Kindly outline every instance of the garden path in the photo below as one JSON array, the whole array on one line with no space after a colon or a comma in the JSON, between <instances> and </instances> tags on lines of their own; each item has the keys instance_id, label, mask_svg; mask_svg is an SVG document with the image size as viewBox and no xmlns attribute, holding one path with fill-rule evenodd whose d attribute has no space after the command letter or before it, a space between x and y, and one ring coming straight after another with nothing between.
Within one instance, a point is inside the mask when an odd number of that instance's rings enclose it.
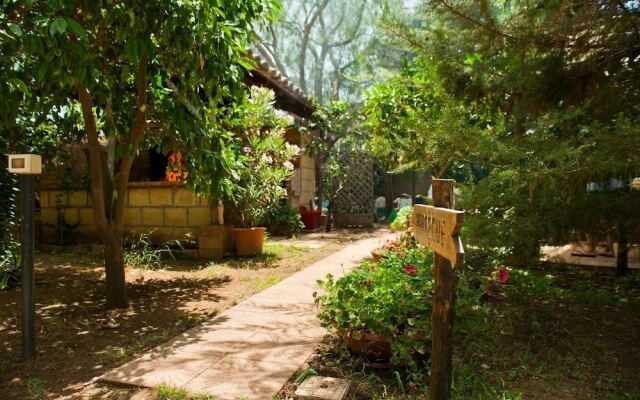
<instances>
[{"instance_id":1,"label":"garden path","mask_svg":"<svg viewBox=\"0 0 640 400\"><path fill-rule=\"evenodd\" d=\"M183 388L194 394L207 394L219 399L271 399L300 367L326 333L316 318L316 308L313 294L318 291L316 280L324 278L328 272L338 277L348 271L384 241L394 236L387 231L382 230L372 234L367 238L358 240L337 252L229 309L206 323L185 332L168 342L100 377L103 382L152 388L162 384Z\"/></svg>"}]
</instances>

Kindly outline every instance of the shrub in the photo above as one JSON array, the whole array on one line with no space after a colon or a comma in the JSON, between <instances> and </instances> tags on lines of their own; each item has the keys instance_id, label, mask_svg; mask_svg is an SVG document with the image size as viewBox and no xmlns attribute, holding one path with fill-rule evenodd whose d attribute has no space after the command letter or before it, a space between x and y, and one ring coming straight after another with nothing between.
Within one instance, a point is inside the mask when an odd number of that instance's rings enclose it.
<instances>
[{"instance_id":1,"label":"shrub","mask_svg":"<svg viewBox=\"0 0 640 400\"><path fill-rule=\"evenodd\" d=\"M281 234L290 237L298 236L304 228L304 226L299 212L285 204L280 204L276 209L271 210L267 217L267 225L269 225L274 234Z\"/></svg>"},{"instance_id":2,"label":"shrub","mask_svg":"<svg viewBox=\"0 0 640 400\"><path fill-rule=\"evenodd\" d=\"M250 97L236 107L235 111L229 118L229 124L233 131L237 131L236 142L238 158L238 170L230 176L234 188L227 195L227 209L237 225L247 228L255 227L264 222L268 212L278 206L279 202L288 195L282 184L294 174L294 166L291 161L298 155L299 148L286 142L285 137L285 129L286 121L275 113L275 99L273 91L264 88L252 87Z\"/></svg>"},{"instance_id":3,"label":"shrub","mask_svg":"<svg viewBox=\"0 0 640 400\"><path fill-rule=\"evenodd\" d=\"M352 335L357 338L364 333L381 335L391 344L392 354L391 362L417 367L414 358L415 353L425 354L428 350L428 336L431 331L431 303L433 286L432 273L432 255L424 250L415 247L397 252L390 252L386 258L376 262L364 262L350 273L336 281L330 274L325 281L319 281L319 285L327 292L316 300L320 307L319 318L323 321L323 325L340 333Z\"/></svg>"},{"instance_id":4,"label":"shrub","mask_svg":"<svg viewBox=\"0 0 640 400\"><path fill-rule=\"evenodd\" d=\"M398 231L404 230L408 229L410 224L413 210L413 206L405 206L399 210L397 215L395 219L391 222L390 226L393 230Z\"/></svg>"},{"instance_id":5,"label":"shrub","mask_svg":"<svg viewBox=\"0 0 640 400\"><path fill-rule=\"evenodd\" d=\"M0 250L0 290L6 289L14 285L20 281L20 276L19 247L18 243L12 240L3 241Z\"/></svg>"}]
</instances>

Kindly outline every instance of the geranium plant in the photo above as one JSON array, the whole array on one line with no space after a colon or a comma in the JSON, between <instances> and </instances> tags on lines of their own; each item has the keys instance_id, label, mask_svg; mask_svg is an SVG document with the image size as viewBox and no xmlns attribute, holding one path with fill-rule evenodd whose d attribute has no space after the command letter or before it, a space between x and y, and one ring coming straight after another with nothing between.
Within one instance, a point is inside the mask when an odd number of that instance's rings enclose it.
<instances>
[{"instance_id":1,"label":"geranium plant","mask_svg":"<svg viewBox=\"0 0 640 400\"><path fill-rule=\"evenodd\" d=\"M358 338L366 333L382 336L391 346L392 355L391 362L416 367L416 355L428 353L431 329L431 308L433 288L432 271L432 257L431 253L417 247L412 247L390 252L387 257L376 262L364 262L348 274L337 280L330 275L323 281L317 282L327 292L316 299L320 307L319 317L323 322L324 326L346 336Z\"/></svg>"},{"instance_id":2,"label":"geranium plant","mask_svg":"<svg viewBox=\"0 0 640 400\"><path fill-rule=\"evenodd\" d=\"M279 201L287 196L283 183L292 176L294 169L292 161L298 154L299 150L297 146L285 142L285 131L286 121L276 114L274 107L274 93L270 89L264 88L252 87L249 94L242 103L236 107L230 120L231 128L236 134L236 144L239 156L238 166L230 178L233 188L227 197L227 207L235 222L241 227L249 228L258 226L263 223L269 212L279 206Z\"/></svg>"}]
</instances>

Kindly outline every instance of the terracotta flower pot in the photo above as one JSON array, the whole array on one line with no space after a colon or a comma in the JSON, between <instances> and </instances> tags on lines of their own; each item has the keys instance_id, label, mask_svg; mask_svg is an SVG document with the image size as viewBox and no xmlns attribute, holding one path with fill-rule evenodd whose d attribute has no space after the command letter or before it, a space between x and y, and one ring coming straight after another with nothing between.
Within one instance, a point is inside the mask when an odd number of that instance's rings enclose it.
<instances>
[{"instance_id":1,"label":"terracotta flower pot","mask_svg":"<svg viewBox=\"0 0 640 400\"><path fill-rule=\"evenodd\" d=\"M364 332L366 333L362 333L362 337L358 339L354 338L353 332L346 335L346 344L350 351L355 354L363 357L372 362L388 362L392 354L390 344L383 336Z\"/></svg>"},{"instance_id":2,"label":"terracotta flower pot","mask_svg":"<svg viewBox=\"0 0 640 400\"><path fill-rule=\"evenodd\" d=\"M264 239L266 228L262 227L257 227L255 228L234 228L233 231L236 253L239 256L252 256L261 253L263 249Z\"/></svg>"},{"instance_id":3,"label":"terracotta flower pot","mask_svg":"<svg viewBox=\"0 0 640 400\"><path fill-rule=\"evenodd\" d=\"M372 250L371 249L371 254L374 261L378 261L384 258L387 258L388 256L389 251L383 248L376 248Z\"/></svg>"}]
</instances>

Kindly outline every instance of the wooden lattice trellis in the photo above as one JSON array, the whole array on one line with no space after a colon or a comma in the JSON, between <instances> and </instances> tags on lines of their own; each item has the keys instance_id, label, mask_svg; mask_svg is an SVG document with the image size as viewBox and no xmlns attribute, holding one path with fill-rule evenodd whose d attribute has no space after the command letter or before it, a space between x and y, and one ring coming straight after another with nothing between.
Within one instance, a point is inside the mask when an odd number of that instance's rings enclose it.
<instances>
[{"instance_id":1,"label":"wooden lattice trellis","mask_svg":"<svg viewBox=\"0 0 640 400\"><path fill-rule=\"evenodd\" d=\"M339 161L341 166L341 170L346 174L343 181L343 186L336 198L336 203L334 209L336 213L372 213L374 209L374 193L373 162L372 158L365 152L344 151L340 155Z\"/></svg>"}]
</instances>

